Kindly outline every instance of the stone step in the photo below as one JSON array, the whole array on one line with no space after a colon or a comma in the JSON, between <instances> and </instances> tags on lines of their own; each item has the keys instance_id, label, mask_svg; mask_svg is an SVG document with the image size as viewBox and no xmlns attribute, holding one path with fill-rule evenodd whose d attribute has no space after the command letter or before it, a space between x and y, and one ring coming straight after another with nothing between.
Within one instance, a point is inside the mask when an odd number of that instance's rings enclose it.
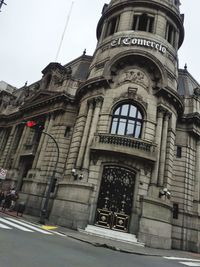
<instances>
[{"instance_id":1,"label":"stone step","mask_svg":"<svg viewBox=\"0 0 200 267\"><path fill-rule=\"evenodd\" d=\"M127 243L132 243L136 245L143 246L145 245L143 244L138 242L138 241L135 235L128 233L126 233L109 229L104 228L102 227L91 225L86 225L88 226L84 229L86 230L81 229L77 229L80 231L78 232L83 232L83 233L92 235L97 236L104 238L108 238L107 239L119 241Z\"/></svg>"}]
</instances>

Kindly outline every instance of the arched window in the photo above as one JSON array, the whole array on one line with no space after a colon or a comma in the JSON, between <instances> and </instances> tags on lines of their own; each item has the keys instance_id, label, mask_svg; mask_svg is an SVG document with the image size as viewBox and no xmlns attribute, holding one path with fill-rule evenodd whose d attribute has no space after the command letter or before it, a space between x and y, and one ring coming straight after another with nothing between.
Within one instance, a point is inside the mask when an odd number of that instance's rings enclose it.
<instances>
[{"instance_id":1,"label":"arched window","mask_svg":"<svg viewBox=\"0 0 200 267\"><path fill-rule=\"evenodd\" d=\"M142 115L138 108L135 105L131 104L122 104L116 108L113 114L112 122L111 127L111 134L124 135L139 138L141 137L142 126L143 120Z\"/></svg>"}]
</instances>

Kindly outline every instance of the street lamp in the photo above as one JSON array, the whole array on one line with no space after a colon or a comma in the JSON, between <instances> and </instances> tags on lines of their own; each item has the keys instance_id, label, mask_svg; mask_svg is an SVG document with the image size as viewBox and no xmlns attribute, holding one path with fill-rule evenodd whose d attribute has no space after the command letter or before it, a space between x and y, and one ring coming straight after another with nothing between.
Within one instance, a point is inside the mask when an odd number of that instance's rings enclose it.
<instances>
[{"instance_id":1,"label":"street lamp","mask_svg":"<svg viewBox=\"0 0 200 267\"><path fill-rule=\"evenodd\" d=\"M159 193L159 198L162 198L162 196L165 196L165 200L168 199L170 199L171 195L171 192L166 188L162 188Z\"/></svg>"},{"instance_id":2,"label":"street lamp","mask_svg":"<svg viewBox=\"0 0 200 267\"><path fill-rule=\"evenodd\" d=\"M59 148L58 144L54 137L50 134L44 131L41 131L41 133L46 135L50 137L52 139L56 146L57 153L56 157L56 161L49 184L48 189L46 195L45 201L42 210L41 208L40 220L39 222L43 224L45 224L45 220L47 217L47 213L50 197L51 191L52 193L53 186L55 183L55 179L56 171L59 159L59 153L60 155ZM36 121L28 121L27 123L26 121L26 126L30 128L40 129L44 126L38 124Z\"/></svg>"}]
</instances>

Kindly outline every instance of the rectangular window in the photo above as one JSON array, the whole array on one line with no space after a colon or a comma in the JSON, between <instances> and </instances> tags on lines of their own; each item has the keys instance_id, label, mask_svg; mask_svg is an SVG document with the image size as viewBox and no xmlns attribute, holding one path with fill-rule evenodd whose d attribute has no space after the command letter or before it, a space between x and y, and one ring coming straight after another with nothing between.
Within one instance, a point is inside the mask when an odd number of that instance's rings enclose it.
<instances>
[{"instance_id":1,"label":"rectangular window","mask_svg":"<svg viewBox=\"0 0 200 267\"><path fill-rule=\"evenodd\" d=\"M119 16L118 16L111 18L108 23L106 32L105 37L107 37L113 34L118 31L119 20Z\"/></svg>"},{"instance_id":2,"label":"rectangular window","mask_svg":"<svg viewBox=\"0 0 200 267\"><path fill-rule=\"evenodd\" d=\"M117 133L119 135L125 135L126 121L126 119L120 119L119 121Z\"/></svg>"},{"instance_id":3,"label":"rectangular window","mask_svg":"<svg viewBox=\"0 0 200 267\"><path fill-rule=\"evenodd\" d=\"M118 120L118 118L114 118L112 123L111 134L116 134L117 130Z\"/></svg>"},{"instance_id":4,"label":"rectangular window","mask_svg":"<svg viewBox=\"0 0 200 267\"><path fill-rule=\"evenodd\" d=\"M69 138L70 136L70 127L68 125L65 130L64 137L65 137Z\"/></svg>"},{"instance_id":5,"label":"rectangular window","mask_svg":"<svg viewBox=\"0 0 200 267\"><path fill-rule=\"evenodd\" d=\"M181 146L177 146L176 155L177 158L181 158L182 156L182 147Z\"/></svg>"},{"instance_id":6,"label":"rectangular window","mask_svg":"<svg viewBox=\"0 0 200 267\"><path fill-rule=\"evenodd\" d=\"M139 31L153 32L154 24L154 17L150 16L146 14L143 14L139 15L134 15L133 22L132 30Z\"/></svg>"},{"instance_id":7,"label":"rectangular window","mask_svg":"<svg viewBox=\"0 0 200 267\"><path fill-rule=\"evenodd\" d=\"M166 35L166 40L173 46L175 46L176 38L176 32L175 28L172 24L168 23L167 22Z\"/></svg>"},{"instance_id":8,"label":"rectangular window","mask_svg":"<svg viewBox=\"0 0 200 267\"><path fill-rule=\"evenodd\" d=\"M173 203L173 219L178 219L179 207L177 203Z\"/></svg>"}]
</instances>

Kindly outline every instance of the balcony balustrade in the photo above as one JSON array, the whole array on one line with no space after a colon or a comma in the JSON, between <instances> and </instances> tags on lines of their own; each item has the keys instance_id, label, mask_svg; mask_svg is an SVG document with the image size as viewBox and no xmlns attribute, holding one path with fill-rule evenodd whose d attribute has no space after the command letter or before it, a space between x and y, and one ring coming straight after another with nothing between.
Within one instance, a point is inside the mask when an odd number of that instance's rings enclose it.
<instances>
[{"instance_id":1,"label":"balcony balustrade","mask_svg":"<svg viewBox=\"0 0 200 267\"><path fill-rule=\"evenodd\" d=\"M140 158L146 159L151 161L155 161L156 159L156 145L151 142L140 139L133 138L131 137L108 134L104 133L106 134L99 134L95 135L91 148L92 150L101 151L109 151L113 153L124 154L135 157Z\"/></svg>"}]
</instances>

